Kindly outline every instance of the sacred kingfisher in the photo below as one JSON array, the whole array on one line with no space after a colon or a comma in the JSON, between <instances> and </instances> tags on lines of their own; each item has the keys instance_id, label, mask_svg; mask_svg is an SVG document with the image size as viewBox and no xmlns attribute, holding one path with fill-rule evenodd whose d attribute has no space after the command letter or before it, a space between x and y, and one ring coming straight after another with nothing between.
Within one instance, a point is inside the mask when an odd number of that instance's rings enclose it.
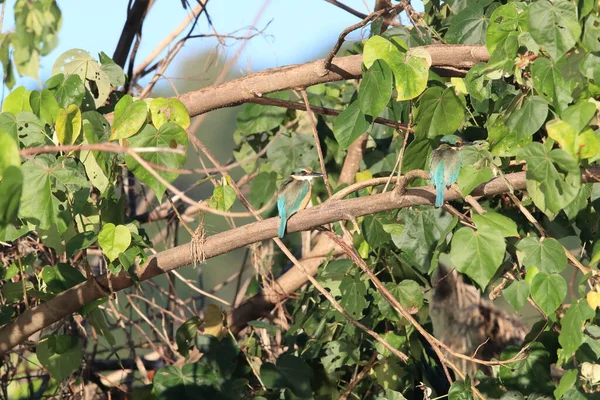
<instances>
[{"instance_id":1,"label":"sacred kingfisher","mask_svg":"<svg viewBox=\"0 0 600 400\"><path fill-rule=\"evenodd\" d=\"M300 168L294 170L291 174L282 184L279 189L279 195L277 204L279 215L281 219L280 223L278 235L280 239L284 236L288 219L293 215L307 206L311 198L312 186L312 179L316 177L323 177L321 173L314 172L309 168Z\"/></svg>"},{"instance_id":2,"label":"sacred kingfisher","mask_svg":"<svg viewBox=\"0 0 600 400\"><path fill-rule=\"evenodd\" d=\"M458 175L461 168L461 156L458 147L464 144L461 138L455 135L447 135L442 137L440 146L432 152L430 164L430 180L436 190L436 194L435 207L441 207L444 202L444 193L445 189L457 181Z\"/></svg>"}]
</instances>

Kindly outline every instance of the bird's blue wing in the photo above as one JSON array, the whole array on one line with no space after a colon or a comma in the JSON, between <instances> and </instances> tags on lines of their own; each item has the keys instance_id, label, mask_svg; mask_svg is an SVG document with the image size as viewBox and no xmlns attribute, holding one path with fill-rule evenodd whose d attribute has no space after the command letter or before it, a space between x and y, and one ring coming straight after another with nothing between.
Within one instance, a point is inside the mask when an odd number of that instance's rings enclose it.
<instances>
[{"instance_id":1,"label":"bird's blue wing","mask_svg":"<svg viewBox=\"0 0 600 400\"><path fill-rule=\"evenodd\" d=\"M430 179L432 184L436 190L436 195L435 206L440 208L443 204L444 198L445 182L444 165L444 161L442 157L443 153L442 151L434 151L431 158L430 165Z\"/></svg>"},{"instance_id":2,"label":"bird's blue wing","mask_svg":"<svg viewBox=\"0 0 600 400\"><path fill-rule=\"evenodd\" d=\"M459 150L449 149L444 159L444 171L445 169L444 178L444 182L446 186L450 186L457 181L458 176L461 168L461 156Z\"/></svg>"},{"instance_id":3,"label":"bird's blue wing","mask_svg":"<svg viewBox=\"0 0 600 400\"><path fill-rule=\"evenodd\" d=\"M278 213L280 217L280 224L279 226L278 237L282 239L285 233L287 222L287 213L285 209L285 198L280 196L277 202L278 209Z\"/></svg>"},{"instance_id":4,"label":"bird's blue wing","mask_svg":"<svg viewBox=\"0 0 600 400\"><path fill-rule=\"evenodd\" d=\"M279 231L279 237L283 237L286 227L287 219L299 211L300 207L308 194L310 189L310 183L307 181L293 181L286 185L286 186L280 193L278 201L278 209L281 219Z\"/></svg>"}]
</instances>

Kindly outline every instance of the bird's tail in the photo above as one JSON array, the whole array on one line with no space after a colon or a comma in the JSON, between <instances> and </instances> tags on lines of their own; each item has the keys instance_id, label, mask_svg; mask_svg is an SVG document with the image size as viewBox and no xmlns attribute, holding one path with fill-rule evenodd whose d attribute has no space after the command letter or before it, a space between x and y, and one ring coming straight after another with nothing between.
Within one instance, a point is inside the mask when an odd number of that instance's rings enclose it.
<instances>
[{"instance_id":1,"label":"bird's tail","mask_svg":"<svg viewBox=\"0 0 600 400\"><path fill-rule=\"evenodd\" d=\"M436 186L436 196L435 205L436 207L440 207L443 205L444 201L444 196L445 186L444 184L440 184Z\"/></svg>"},{"instance_id":2,"label":"bird's tail","mask_svg":"<svg viewBox=\"0 0 600 400\"><path fill-rule=\"evenodd\" d=\"M281 216L280 221L278 236L279 238L283 238L286 228L287 218L284 217L286 216Z\"/></svg>"}]
</instances>

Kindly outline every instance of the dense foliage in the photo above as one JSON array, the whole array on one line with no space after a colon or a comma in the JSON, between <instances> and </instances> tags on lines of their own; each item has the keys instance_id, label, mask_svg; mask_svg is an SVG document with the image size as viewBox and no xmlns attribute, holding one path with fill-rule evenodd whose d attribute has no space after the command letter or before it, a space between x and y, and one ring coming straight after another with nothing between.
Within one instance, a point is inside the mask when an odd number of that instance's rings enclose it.
<instances>
[{"instance_id":1,"label":"dense foliage","mask_svg":"<svg viewBox=\"0 0 600 400\"><path fill-rule=\"evenodd\" d=\"M430 156L444 135L457 134L480 145L461 148L463 165L456 184L462 198L441 209L425 205L395 209L330 226L339 235L349 230L354 247L341 258L331 252L315 277L348 315L344 316L312 285L306 285L282 305L278 319L250 321L248 329L236 338L224 323L226 310L210 304L201 315L190 315L169 340L178 351L163 358L174 361L156 371L150 384L133 384L138 391L162 398L340 398L396 399L447 396L451 399L483 398L582 399L600 391L600 344L600 283L596 275L600 254L600 187L598 183L600 87L600 20L598 4L590 0L515 2L455 0L427 2L415 26L394 26L382 31L383 18L373 20L365 40L348 49L347 54L362 54L363 79L316 85L306 89L310 105L339 111L338 115L319 115L316 124L327 174L335 192L348 185L337 183L350 147L369 133L355 182L428 168ZM128 77L104 52L97 58L77 48L59 56L42 90L13 89L3 101L0 116L0 240L2 247L0 324L6 329L25 310L39 305L100 273L137 275L154 248L144 224L126 212L128 170L164 205L186 161L190 115L178 98L141 98L120 91ZM258 209L272 202L278 185L297 167L307 166L320 171L319 155L307 113L274 105L246 104L238 115L236 131L213 133L233 135L237 147L233 154L246 176L245 189L251 205ZM88 304L66 320L44 329L41 336L5 355L0 374L5 389L16 375L35 367L19 365L20 356L36 359L52 377L45 393L76 391L65 384L94 382L87 367L99 348L113 349L123 345L111 332L118 324L115 315L105 312L113 294L108 287L107 297ZM54 1L18 1L15 6L16 32L3 35L0 50L6 86L14 85L13 64L19 73L37 77L39 58L54 48L61 15ZM490 61L474 65L463 77L450 68L432 68L432 57L423 45L438 44L486 45ZM277 252L257 262L270 270L256 276L246 295L251 296L290 269L288 258ZM229 174L216 182L208 207L223 214L240 202ZM494 179L505 180L525 170L526 190L509 188L497 196L468 197L478 186ZM368 203L372 195L391 189L373 185L350 194ZM292 90L267 95L267 99L303 102ZM317 181L313 195L316 204L327 200L326 184ZM506 301L507 313L482 298L481 292ZM301 250L296 233L283 238L288 247ZM453 355L422 332L422 328L453 348ZM382 344L383 340L408 358L404 361ZM426 179L415 179L409 188L430 185ZM403 311L389 301L387 294L395 296ZM264 216L275 216L275 207L266 207ZM111 356L127 357L129 353L116 351ZM361 265L374 272L377 278L367 275ZM33 377L34 386L39 387L43 378ZM420 194L432 204L433 194Z\"/></svg>"}]
</instances>

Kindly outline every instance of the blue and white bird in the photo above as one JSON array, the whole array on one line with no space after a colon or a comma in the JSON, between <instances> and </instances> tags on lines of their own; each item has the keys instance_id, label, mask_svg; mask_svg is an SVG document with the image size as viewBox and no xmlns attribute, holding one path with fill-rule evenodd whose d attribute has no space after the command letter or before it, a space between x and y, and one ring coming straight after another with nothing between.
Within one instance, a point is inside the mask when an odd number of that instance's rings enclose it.
<instances>
[{"instance_id":1,"label":"blue and white bird","mask_svg":"<svg viewBox=\"0 0 600 400\"><path fill-rule=\"evenodd\" d=\"M442 137L440 146L432 152L430 163L430 180L436 190L436 194L435 207L441 207L444 202L444 195L445 189L449 187L456 182L462 165L461 155L458 146L463 144L462 139L455 135L447 135Z\"/></svg>"},{"instance_id":2,"label":"blue and white bird","mask_svg":"<svg viewBox=\"0 0 600 400\"><path fill-rule=\"evenodd\" d=\"M300 168L293 171L289 177L282 184L279 189L279 194L277 203L279 215L281 219L278 234L279 238L283 237L285 233L288 219L293 215L307 206L311 199L312 187L312 180L316 177L323 177L321 173L314 172L309 168Z\"/></svg>"}]
</instances>

